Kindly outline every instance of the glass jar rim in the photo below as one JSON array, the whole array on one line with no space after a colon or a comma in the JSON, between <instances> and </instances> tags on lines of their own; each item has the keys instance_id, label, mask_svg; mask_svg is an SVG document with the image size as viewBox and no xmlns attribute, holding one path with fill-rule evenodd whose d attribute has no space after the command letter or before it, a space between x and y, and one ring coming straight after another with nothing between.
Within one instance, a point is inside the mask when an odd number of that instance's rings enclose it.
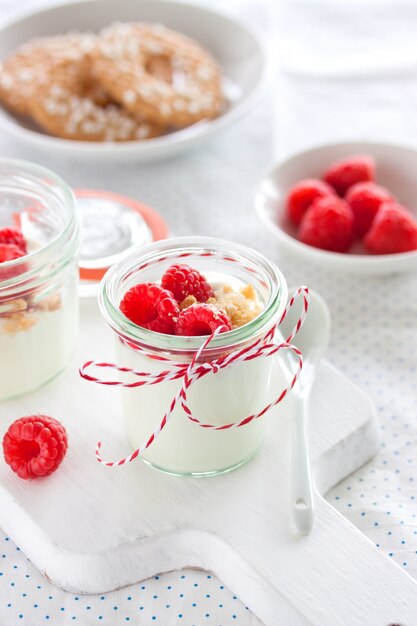
<instances>
[{"instance_id":1,"label":"glass jar rim","mask_svg":"<svg viewBox=\"0 0 417 626\"><path fill-rule=\"evenodd\" d=\"M79 234L79 228L77 228L77 204L75 195L72 189L63 179L48 168L22 159L6 158L0 158L0 171L2 167L14 167L16 171L25 172L42 180L42 178L49 178L59 187L63 194L65 203L69 208L68 218L63 229L58 234L42 247L16 259L7 262L7 268L31 268L18 273L19 282L23 281L27 278L36 273L39 269L55 250L60 250L67 253L67 248L64 244L74 236L74 242L75 248L78 244ZM10 287L16 282L16 278L11 277L0 282L1 287ZM72 246L68 253L73 253Z\"/></svg>"},{"instance_id":2,"label":"glass jar rim","mask_svg":"<svg viewBox=\"0 0 417 626\"><path fill-rule=\"evenodd\" d=\"M213 339L207 351L219 348L229 348L257 338L261 334L265 333L267 324L271 326L282 314L287 303L288 289L286 281L282 273L275 264L269 261L265 256L251 248L234 242L212 237L202 237L186 236L154 242L124 257L107 271L101 282L99 297L99 306L105 320L118 335L130 343L144 345L149 348L170 352L187 353L197 351L208 336L179 336L160 333L138 326L132 322L120 311L116 296L117 286L137 268L140 261L140 268L163 255L164 259L171 254L175 260L181 259L181 249L185 249L190 256L202 249L216 251L222 251L229 256L236 255L262 268L264 276L269 279L269 298L263 311L247 324L227 332L221 333Z\"/></svg>"}]
</instances>

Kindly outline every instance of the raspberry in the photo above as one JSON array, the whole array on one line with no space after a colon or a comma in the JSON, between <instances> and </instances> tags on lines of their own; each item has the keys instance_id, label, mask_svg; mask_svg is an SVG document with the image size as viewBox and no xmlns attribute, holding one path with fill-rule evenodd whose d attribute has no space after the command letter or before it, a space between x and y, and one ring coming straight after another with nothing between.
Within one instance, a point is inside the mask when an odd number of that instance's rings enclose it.
<instances>
[{"instance_id":1,"label":"raspberry","mask_svg":"<svg viewBox=\"0 0 417 626\"><path fill-rule=\"evenodd\" d=\"M25 270L21 268L11 268L1 267L3 262L11 261L25 256L25 254L17 245L11 244L0 243L0 280L7 280L16 276L17 276Z\"/></svg>"},{"instance_id":2,"label":"raspberry","mask_svg":"<svg viewBox=\"0 0 417 626\"><path fill-rule=\"evenodd\" d=\"M319 198L311 205L304 216L299 229L299 239L304 243L315 247L337 252L346 252L353 241L353 213L349 206L346 202L335 196L336 197Z\"/></svg>"},{"instance_id":3,"label":"raspberry","mask_svg":"<svg viewBox=\"0 0 417 626\"><path fill-rule=\"evenodd\" d=\"M212 304L196 303L182 310L179 316L176 328L176 335L199 336L210 335L218 328L222 326L226 327L220 332L225 332L231 330L231 323L225 312Z\"/></svg>"},{"instance_id":4,"label":"raspberry","mask_svg":"<svg viewBox=\"0 0 417 626\"><path fill-rule=\"evenodd\" d=\"M323 180L334 188L339 195L343 197L348 189L353 185L359 182L370 182L374 180L375 176L375 161L371 156L365 155L355 156L333 163L323 174Z\"/></svg>"},{"instance_id":5,"label":"raspberry","mask_svg":"<svg viewBox=\"0 0 417 626\"><path fill-rule=\"evenodd\" d=\"M0 230L0 244L11 244L15 245L22 250L23 254L27 254L27 246L26 241L22 233L18 230L10 228L4 228Z\"/></svg>"},{"instance_id":6,"label":"raspberry","mask_svg":"<svg viewBox=\"0 0 417 626\"><path fill-rule=\"evenodd\" d=\"M3 438L3 449L5 461L18 476L23 479L36 478L49 475L54 472L61 463L66 453L68 444L66 431L63 425L56 419L43 415L34 415L26 417L21 417L11 424Z\"/></svg>"},{"instance_id":7,"label":"raspberry","mask_svg":"<svg viewBox=\"0 0 417 626\"><path fill-rule=\"evenodd\" d=\"M198 302L206 302L208 298L214 296L213 290L203 275L196 270L184 264L171 265L166 271L162 277L161 284L163 288L171 291L177 301L182 302L188 296L194 296Z\"/></svg>"},{"instance_id":8,"label":"raspberry","mask_svg":"<svg viewBox=\"0 0 417 626\"><path fill-rule=\"evenodd\" d=\"M393 201L382 204L372 223L371 227L364 239L365 246L371 254L388 254L405 252L417 249L417 224L408 210L397 203Z\"/></svg>"},{"instance_id":9,"label":"raspberry","mask_svg":"<svg viewBox=\"0 0 417 626\"><path fill-rule=\"evenodd\" d=\"M287 211L290 219L295 225L299 225L303 216L308 208L317 198L335 195L335 191L326 183L317 179L305 179L297 183L292 187L290 189L287 196Z\"/></svg>"},{"instance_id":10,"label":"raspberry","mask_svg":"<svg viewBox=\"0 0 417 626\"><path fill-rule=\"evenodd\" d=\"M350 205L354 215L354 228L356 235L361 239L369 229L374 218L380 207L384 202L393 200L392 195L383 187L371 182L364 182L356 184L349 188L345 197L346 202Z\"/></svg>"},{"instance_id":11,"label":"raspberry","mask_svg":"<svg viewBox=\"0 0 417 626\"><path fill-rule=\"evenodd\" d=\"M120 310L125 316L137 325L153 331L168 334L175 334L175 326L179 313L179 306L172 293L156 284L147 282L149 283L141 283L136 285L126 292L120 304Z\"/></svg>"}]
</instances>

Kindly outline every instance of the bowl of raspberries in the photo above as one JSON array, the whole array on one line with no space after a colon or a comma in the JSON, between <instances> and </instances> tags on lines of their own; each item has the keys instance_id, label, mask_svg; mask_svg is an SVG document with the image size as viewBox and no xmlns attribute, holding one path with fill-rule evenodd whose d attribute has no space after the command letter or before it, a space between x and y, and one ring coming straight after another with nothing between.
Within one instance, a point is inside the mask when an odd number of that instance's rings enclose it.
<instances>
[{"instance_id":1,"label":"bowl of raspberries","mask_svg":"<svg viewBox=\"0 0 417 626\"><path fill-rule=\"evenodd\" d=\"M400 272L417 268L417 151L410 148L386 144L353 142L315 148L296 155L278 164L262 179L256 197L256 206L259 216L278 240L281 247L298 256L300 260L309 260L337 270L371 274Z\"/></svg>"}]
</instances>

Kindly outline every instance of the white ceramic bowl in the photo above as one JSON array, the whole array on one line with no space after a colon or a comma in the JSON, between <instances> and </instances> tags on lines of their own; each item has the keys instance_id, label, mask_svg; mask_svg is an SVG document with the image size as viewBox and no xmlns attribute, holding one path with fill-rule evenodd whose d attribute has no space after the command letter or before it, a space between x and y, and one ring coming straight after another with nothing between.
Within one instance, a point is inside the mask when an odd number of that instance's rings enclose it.
<instances>
[{"instance_id":1,"label":"white ceramic bowl","mask_svg":"<svg viewBox=\"0 0 417 626\"><path fill-rule=\"evenodd\" d=\"M376 181L386 187L394 194L399 202L409 208L417 218L417 151L411 148L387 144L366 142L348 142L331 145L326 145L300 153L274 166L261 180L255 199L256 210L262 221L276 238L279 245L303 261L307 262L311 261L336 271L352 272L362 274L385 274L417 269L417 251L386 255L366 255L361 243L355 244L352 252L345 254L326 251L298 242L295 228L288 220L285 209L286 194L291 186L303 178L320 178L324 170L334 161L350 156L361 154L371 154L376 160Z\"/></svg>"},{"instance_id":2,"label":"white ceramic bowl","mask_svg":"<svg viewBox=\"0 0 417 626\"><path fill-rule=\"evenodd\" d=\"M0 61L21 44L32 38L66 33L72 30L90 30L96 32L116 21L137 21L158 22L194 38L210 51L219 63L225 80L225 92L229 99L228 107L222 115L213 121L203 122L159 138L149 140L107 144L103 143L74 141L52 137L25 125L4 109L0 108L0 125L18 138L49 151L59 151L85 158L105 160L132 159L145 161L169 156L221 130L238 119L252 108L262 94L266 76L266 54L261 37L246 25L227 16L201 7L173 1L155 0L83 0L66 4L57 5L30 13L0 28Z\"/></svg>"}]
</instances>

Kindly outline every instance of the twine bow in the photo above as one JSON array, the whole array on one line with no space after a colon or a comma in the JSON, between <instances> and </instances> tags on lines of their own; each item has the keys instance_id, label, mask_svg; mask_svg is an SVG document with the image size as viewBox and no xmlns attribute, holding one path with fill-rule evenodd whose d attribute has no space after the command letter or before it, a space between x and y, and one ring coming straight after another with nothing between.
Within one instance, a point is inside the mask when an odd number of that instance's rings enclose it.
<instances>
[{"instance_id":1,"label":"twine bow","mask_svg":"<svg viewBox=\"0 0 417 626\"><path fill-rule=\"evenodd\" d=\"M206 338L189 363L178 363L161 356L151 357L166 362L170 368L155 374L140 371L106 362L87 361L79 370L81 377L88 381L104 385L134 388L146 385L154 385L171 380L182 380L181 386L171 402L169 407L158 426L143 444L128 456L116 461L106 461L101 455L101 442L97 443L95 455L98 461L109 467L120 465L131 462L149 448L165 427L178 403L189 419L202 428L217 430L225 430L242 427L263 416L271 409L282 401L295 384L301 372L303 363L301 351L290 343L303 325L309 306L309 291L307 287L303 286L298 288L289 301L279 321L268 332L265 336L245 347L229 353L214 360L199 363L200 359L209 345L225 327L217 328L211 335ZM222 370L235 364L276 355L280 350L289 351L295 354L297 361L297 366L289 385L282 390L277 398L266 406L259 412L248 416L238 422L219 425L201 422L197 417L193 416L188 404L187 395L189 390L193 383L210 373L217 374ZM303 299L303 304L300 316L293 330L286 340L278 344L274 342L275 333L296 301L301 295ZM135 382L129 383L102 380L86 373L90 367L106 368L133 375L139 379ZM147 354L146 350L135 346L136 350Z\"/></svg>"}]
</instances>

